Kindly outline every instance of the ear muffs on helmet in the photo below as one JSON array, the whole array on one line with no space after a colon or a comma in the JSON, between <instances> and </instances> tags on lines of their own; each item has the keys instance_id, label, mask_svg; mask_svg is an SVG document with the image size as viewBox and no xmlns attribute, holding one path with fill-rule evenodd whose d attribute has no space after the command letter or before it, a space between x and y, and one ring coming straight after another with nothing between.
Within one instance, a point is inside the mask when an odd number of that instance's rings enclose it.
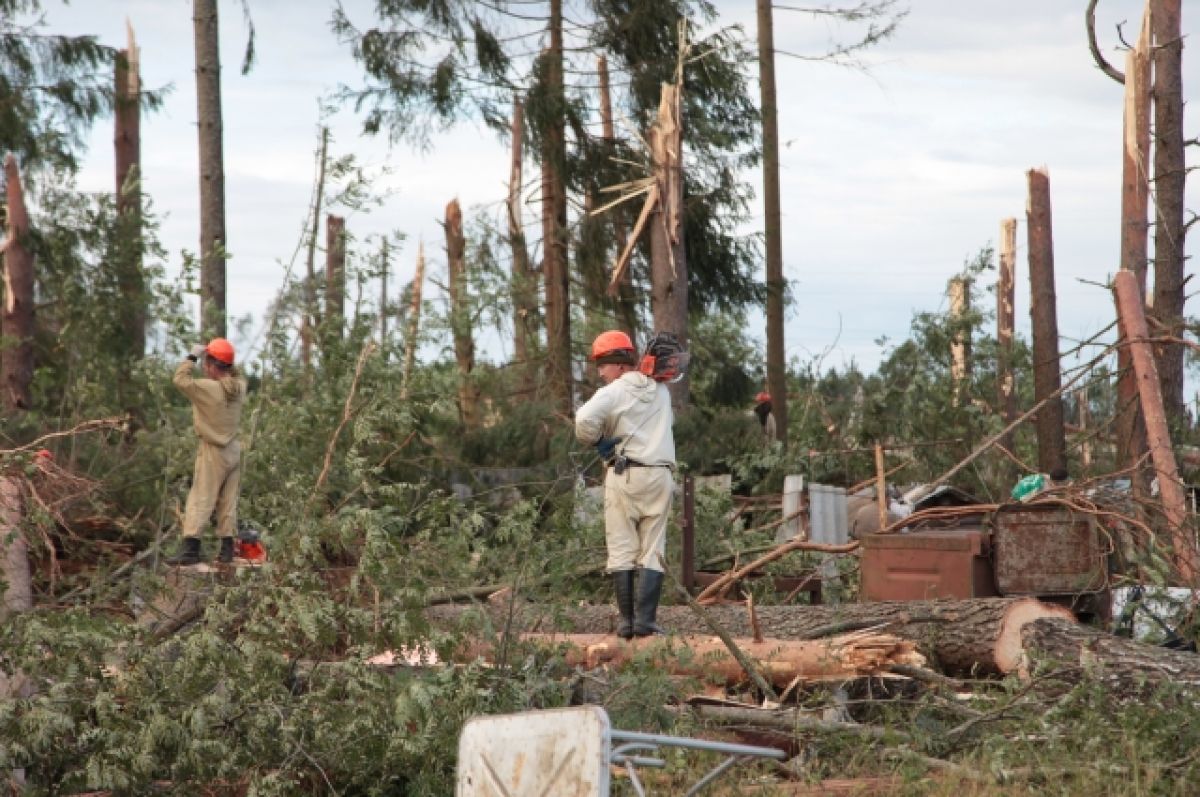
<instances>
[{"instance_id":1,"label":"ear muffs on helmet","mask_svg":"<svg viewBox=\"0 0 1200 797\"><path fill-rule=\"evenodd\" d=\"M675 336L669 333L658 332L648 341L645 351L639 363L639 371L658 382L673 383L680 381L686 374L690 359L688 354Z\"/></svg>"}]
</instances>

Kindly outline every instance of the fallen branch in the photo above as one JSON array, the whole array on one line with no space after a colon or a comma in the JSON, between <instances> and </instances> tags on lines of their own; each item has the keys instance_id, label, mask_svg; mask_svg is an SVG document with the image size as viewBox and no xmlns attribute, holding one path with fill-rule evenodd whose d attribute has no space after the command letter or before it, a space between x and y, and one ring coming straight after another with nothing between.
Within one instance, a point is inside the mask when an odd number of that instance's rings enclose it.
<instances>
[{"instance_id":1,"label":"fallen branch","mask_svg":"<svg viewBox=\"0 0 1200 797\"><path fill-rule=\"evenodd\" d=\"M815 543L800 539L793 539L777 547L772 551L749 564L725 574L708 586L696 599L701 605L716 598L730 586L751 573L793 551L800 550L837 554L853 552L858 549L860 543L856 542L843 545L834 545Z\"/></svg>"}]
</instances>

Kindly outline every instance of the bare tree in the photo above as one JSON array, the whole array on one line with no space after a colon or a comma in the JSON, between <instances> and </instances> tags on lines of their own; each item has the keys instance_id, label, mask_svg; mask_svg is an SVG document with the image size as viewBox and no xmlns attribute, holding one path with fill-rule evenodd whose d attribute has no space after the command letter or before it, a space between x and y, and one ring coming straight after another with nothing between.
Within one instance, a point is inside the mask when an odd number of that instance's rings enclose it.
<instances>
[{"instance_id":1,"label":"bare tree","mask_svg":"<svg viewBox=\"0 0 1200 797\"><path fill-rule=\"evenodd\" d=\"M217 0L194 0L193 12L198 114L200 191L200 271L201 327L203 335L226 336L226 246L225 189L223 163L223 128L220 77L219 36Z\"/></svg>"},{"instance_id":2,"label":"bare tree","mask_svg":"<svg viewBox=\"0 0 1200 797\"><path fill-rule=\"evenodd\" d=\"M543 273L545 284L547 375L549 392L562 412L569 414L573 411L573 383L570 328L569 278L567 258L567 207L565 187L561 174L566 159L565 138L565 121L562 114L555 113L545 126L542 152L542 197ZM563 105L563 31L562 0L550 0L548 21L550 44L543 56L546 73L546 88L551 104Z\"/></svg>"},{"instance_id":3,"label":"bare tree","mask_svg":"<svg viewBox=\"0 0 1200 797\"><path fill-rule=\"evenodd\" d=\"M123 341L128 357L141 360L145 353L146 302L144 280L142 271L140 129L140 55L132 26L127 24L127 48L118 53L114 76L115 128L114 132L116 209L128 238L123 243L117 264L119 283L124 300L121 306Z\"/></svg>"}]
</instances>

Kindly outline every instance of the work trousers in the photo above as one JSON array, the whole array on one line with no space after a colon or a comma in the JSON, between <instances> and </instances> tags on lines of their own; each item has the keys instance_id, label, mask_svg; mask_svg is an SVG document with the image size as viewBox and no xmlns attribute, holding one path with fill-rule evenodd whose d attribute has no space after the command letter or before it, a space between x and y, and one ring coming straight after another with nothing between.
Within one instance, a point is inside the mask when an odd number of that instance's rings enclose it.
<instances>
[{"instance_id":1,"label":"work trousers","mask_svg":"<svg viewBox=\"0 0 1200 797\"><path fill-rule=\"evenodd\" d=\"M662 571L666 544L666 535L674 489L673 471L666 467L628 467L622 475L609 468L605 483L605 517L608 572L634 569L638 567Z\"/></svg>"},{"instance_id":2,"label":"work trousers","mask_svg":"<svg viewBox=\"0 0 1200 797\"><path fill-rule=\"evenodd\" d=\"M241 464L240 443L236 439L228 445L221 447L203 441L199 442L192 485L187 499L182 532L184 537L198 537L211 517L216 513L216 533L218 537L232 537L236 533L237 519L237 504L240 491Z\"/></svg>"}]
</instances>

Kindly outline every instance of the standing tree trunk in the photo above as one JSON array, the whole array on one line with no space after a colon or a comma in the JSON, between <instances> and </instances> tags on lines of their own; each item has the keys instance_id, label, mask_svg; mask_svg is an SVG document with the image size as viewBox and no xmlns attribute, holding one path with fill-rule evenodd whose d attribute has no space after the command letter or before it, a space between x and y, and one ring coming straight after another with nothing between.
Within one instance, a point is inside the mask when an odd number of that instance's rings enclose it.
<instances>
[{"instance_id":1,"label":"standing tree trunk","mask_svg":"<svg viewBox=\"0 0 1200 797\"><path fill-rule=\"evenodd\" d=\"M626 269L618 283L614 298L619 326L633 335L638 326L637 298L633 290L631 272ZM616 139L612 108L608 65L606 56L600 55L597 60L600 97L600 108L603 139L611 147ZM612 215L613 235L618 254L624 251L627 241L627 232L619 214L615 211ZM609 294L614 295L610 289Z\"/></svg>"},{"instance_id":2,"label":"standing tree trunk","mask_svg":"<svg viewBox=\"0 0 1200 797\"><path fill-rule=\"evenodd\" d=\"M115 120L114 143L116 171L116 207L122 234L117 264L118 281L123 299L121 310L122 343L127 360L140 360L145 353L146 298L142 267L140 133L140 81L139 52L132 27L127 24L128 46L118 53L115 72Z\"/></svg>"},{"instance_id":3,"label":"standing tree trunk","mask_svg":"<svg viewBox=\"0 0 1200 797\"><path fill-rule=\"evenodd\" d=\"M450 317L456 361L459 374L458 390L460 418L467 431L478 427L477 393L472 376L474 364L474 343L472 335L471 310L468 300L466 280L465 247L462 213L456 198L447 205L445 213L445 229L448 269L448 288L450 303Z\"/></svg>"},{"instance_id":4,"label":"standing tree trunk","mask_svg":"<svg viewBox=\"0 0 1200 797\"><path fill-rule=\"evenodd\" d=\"M390 266L389 259L389 245L386 236L382 239L380 258L381 272L380 305L379 315L380 319L380 344L386 362L387 352L388 324L388 279Z\"/></svg>"},{"instance_id":5,"label":"standing tree trunk","mask_svg":"<svg viewBox=\"0 0 1200 797\"><path fill-rule=\"evenodd\" d=\"M1155 227L1154 244L1154 299L1151 311L1155 336L1183 337L1184 317L1185 238L1187 230L1184 223L1186 176L1182 76L1181 0L1152 0L1153 53ZM1155 351L1168 420L1176 425L1186 420L1183 396L1184 378L1184 347L1177 343L1159 343Z\"/></svg>"},{"instance_id":6,"label":"standing tree trunk","mask_svg":"<svg viewBox=\"0 0 1200 797\"><path fill-rule=\"evenodd\" d=\"M326 333L339 341L343 336L344 330L346 284L345 263L345 219L340 216L329 214L326 220L326 274L325 319L327 327Z\"/></svg>"},{"instance_id":7,"label":"standing tree trunk","mask_svg":"<svg viewBox=\"0 0 1200 797\"><path fill-rule=\"evenodd\" d=\"M0 383L3 387L3 405L6 416L11 417L28 409L30 405L30 385L33 374L34 290L34 265L32 255L25 245L29 224L18 165L14 155L8 154L4 161L7 208L7 236L0 251L3 255L3 311L0 315L0 334L6 342L0 365ZM27 546L21 527L24 514L23 490L18 477L0 473L0 574L6 584L0 602L0 619L16 612L32 609L32 588Z\"/></svg>"},{"instance_id":8,"label":"standing tree trunk","mask_svg":"<svg viewBox=\"0 0 1200 797\"><path fill-rule=\"evenodd\" d=\"M969 381L969 365L970 339L962 320L969 310L969 299L968 284L965 278L957 277L950 281L949 292L951 317L955 330L951 343L951 370L954 389L954 399L956 406L961 406L966 400Z\"/></svg>"},{"instance_id":9,"label":"standing tree trunk","mask_svg":"<svg viewBox=\"0 0 1200 797\"><path fill-rule=\"evenodd\" d=\"M651 272L651 307L655 331L673 333L686 348L688 338L688 274L682 224L684 210L681 159L682 134L680 113L681 85L663 83L658 117L648 135L659 199L650 224ZM678 409L688 406L688 378L670 385L673 405Z\"/></svg>"},{"instance_id":10,"label":"standing tree trunk","mask_svg":"<svg viewBox=\"0 0 1200 797\"><path fill-rule=\"evenodd\" d=\"M4 162L8 211L7 238L3 249L4 259L4 300L3 311L0 315L0 335L6 343L0 360L0 384L3 390L3 407L8 414L29 409L31 402L30 386L33 375L34 357L33 346L34 324L34 270L33 255L25 245L29 230L29 223L19 169L15 156L8 154Z\"/></svg>"},{"instance_id":11,"label":"standing tree trunk","mask_svg":"<svg viewBox=\"0 0 1200 797\"><path fill-rule=\"evenodd\" d=\"M223 130L220 79L219 34L217 0L194 0L194 27L199 143L200 201L200 270L201 329L203 335L224 337L227 333L226 306L226 255L227 249L223 160Z\"/></svg>"},{"instance_id":12,"label":"standing tree trunk","mask_svg":"<svg viewBox=\"0 0 1200 797\"><path fill-rule=\"evenodd\" d=\"M1124 123L1123 127L1120 268L1133 274L1143 301L1146 293L1149 188L1150 108L1149 86L1150 80L1150 20L1148 13L1143 15L1141 31L1134 47L1127 53L1124 89ZM1118 375L1115 431L1117 439L1117 463L1120 468L1128 468L1135 495L1145 495L1149 480L1141 463L1147 451L1147 443L1131 353L1126 346L1117 352Z\"/></svg>"},{"instance_id":13,"label":"standing tree trunk","mask_svg":"<svg viewBox=\"0 0 1200 797\"><path fill-rule=\"evenodd\" d=\"M524 106L520 100L515 99L511 127L512 148L507 209L508 236L512 260L511 291L514 314L514 356L520 375L521 390L528 398L535 393L537 372L531 359L536 342L536 286L530 265L524 230L521 194L523 183Z\"/></svg>"},{"instance_id":14,"label":"standing tree trunk","mask_svg":"<svg viewBox=\"0 0 1200 797\"><path fill-rule=\"evenodd\" d=\"M407 329L401 387L401 400L407 399L410 391L410 382L415 360L415 353L418 343L418 338L422 301L422 289L424 277L425 265L423 242L419 242L414 276L410 289L410 304Z\"/></svg>"},{"instance_id":15,"label":"standing tree trunk","mask_svg":"<svg viewBox=\"0 0 1200 797\"><path fill-rule=\"evenodd\" d=\"M316 292L315 259L323 201L323 197L326 174L329 136L329 128L322 126L321 131L321 144L318 156L317 173L309 234L307 242L306 275L304 290L304 308L301 329L301 356L306 375L311 374L314 331L319 325L319 316Z\"/></svg>"},{"instance_id":16,"label":"standing tree trunk","mask_svg":"<svg viewBox=\"0 0 1200 797\"><path fill-rule=\"evenodd\" d=\"M774 63L772 0L757 0L757 16L761 106L763 137L763 168L766 259L767 383L771 399L771 409L776 421L776 436L786 447L788 423L785 336L784 325L786 285L784 280L781 229L780 171L778 120Z\"/></svg>"},{"instance_id":17,"label":"standing tree trunk","mask_svg":"<svg viewBox=\"0 0 1200 797\"><path fill-rule=\"evenodd\" d=\"M550 394L555 400L560 411L570 415L573 410L573 384L570 325L569 276L567 263L566 196L562 170L565 164L565 102L563 96L563 37L562 0L549 0L549 50L543 56L546 60L546 94L549 104L542 111L550 121L546 124L542 154L542 215L547 343L547 376Z\"/></svg>"},{"instance_id":18,"label":"standing tree trunk","mask_svg":"<svg viewBox=\"0 0 1200 797\"><path fill-rule=\"evenodd\" d=\"M1054 276L1051 205L1048 172L1044 169L1033 169L1028 172L1028 202L1027 217L1029 266L1031 286L1031 310L1035 403L1057 394L1061 385ZM1049 473L1066 468L1064 410L1061 396L1056 396L1037 412L1035 428L1038 442L1038 464L1041 471Z\"/></svg>"},{"instance_id":19,"label":"standing tree trunk","mask_svg":"<svg viewBox=\"0 0 1200 797\"><path fill-rule=\"evenodd\" d=\"M997 289L997 367L998 409L1007 427L1017 418L1017 397L1013 365L1013 357L1015 322L1015 274L1017 218L1005 218L1001 223L999 270ZM1009 431L1001 437L999 444L1011 453L1015 451L1015 432Z\"/></svg>"}]
</instances>

